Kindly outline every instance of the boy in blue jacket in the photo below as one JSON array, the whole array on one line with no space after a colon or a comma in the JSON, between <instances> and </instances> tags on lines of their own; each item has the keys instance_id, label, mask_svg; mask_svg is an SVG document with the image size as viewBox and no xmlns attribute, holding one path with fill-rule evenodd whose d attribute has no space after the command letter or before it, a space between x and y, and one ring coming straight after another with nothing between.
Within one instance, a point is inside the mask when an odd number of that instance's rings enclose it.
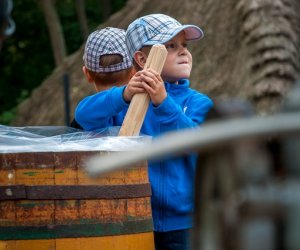
<instances>
[{"instance_id":1,"label":"boy in blue jacket","mask_svg":"<svg viewBox=\"0 0 300 250\"><path fill-rule=\"evenodd\" d=\"M132 60L128 55L125 43L125 30L112 27L107 27L102 29L98 29L89 34L85 46L83 57L84 66L82 68L84 74L89 84L93 84L96 91L100 93L98 95L99 97L101 92L115 86L120 86L126 84L134 74L135 70L132 64ZM74 118L70 125L70 126L79 129L83 129L81 125Z\"/></svg>"},{"instance_id":2,"label":"boy in blue jacket","mask_svg":"<svg viewBox=\"0 0 300 250\"><path fill-rule=\"evenodd\" d=\"M87 97L80 102L76 110L75 116L80 125L86 130L93 130L104 127L121 125L132 97L135 93L148 92L151 101L141 129L141 133L155 137L167 132L196 127L205 120L205 116L213 104L209 97L189 88L189 79L192 67L192 56L187 47L187 41L197 40L203 37L202 29L194 25L182 25L176 20L166 15L160 14L152 14L137 19L129 25L126 34L126 43L128 51L138 72L133 76L126 86L120 87L115 87L101 93L105 93L102 97L97 94ZM192 226L193 194L196 159L196 155L187 155L182 157L174 157L161 161L149 162L149 177L152 189L152 196L151 200L153 214L155 243L156 249L188 249L188 232ZM168 53L161 75L151 69L144 70L143 68L152 45L157 43L166 45ZM102 107L107 107L103 111Z\"/></svg>"}]
</instances>

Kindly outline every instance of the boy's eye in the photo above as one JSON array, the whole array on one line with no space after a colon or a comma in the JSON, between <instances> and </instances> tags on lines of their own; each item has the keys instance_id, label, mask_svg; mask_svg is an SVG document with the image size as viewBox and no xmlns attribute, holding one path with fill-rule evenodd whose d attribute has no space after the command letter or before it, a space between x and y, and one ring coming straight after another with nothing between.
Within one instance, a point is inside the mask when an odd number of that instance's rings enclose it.
<instances>
[{"instance_id":1,"label":"boy's eye","mask_svg":"<svg viewBox=\"0 0 300 250\"><path fill-rule=\"evenodd\" d=\"M165 45L166 49L177 49L181 47L183 48L187 48L188 46L188 44L186 43L178 44L174 43L170 43Z\"/></svg>"},{"instance_id":2,"label":"boy's eye","mask_svg":"<svg viewBox=\"0 0 300 250\"><path fill-rule=\"evenodd\" d=\"M170 44L166 44L165 47L168 49L175 48L175 44L171 43Z\"/></svg>"}]
</instances>

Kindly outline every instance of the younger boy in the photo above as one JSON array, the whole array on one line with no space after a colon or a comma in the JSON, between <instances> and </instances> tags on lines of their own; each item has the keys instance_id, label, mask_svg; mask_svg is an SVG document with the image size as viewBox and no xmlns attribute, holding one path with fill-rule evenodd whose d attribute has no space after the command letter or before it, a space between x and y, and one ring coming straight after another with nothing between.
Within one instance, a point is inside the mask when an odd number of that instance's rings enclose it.
<instances>
[{"instance_id":1,"label":"younger boy","mask_svg":"<svg viewBox=\"0 0 300 250\"><path fill-rule=\"evenodd\" d=\"M85 130L91 130L111 125L111 117L118 117L116 125L120 125L123 119L132 96L136 93L147 92L152 99L140 132L154 137L166 132L195 127L204 121L206 113L212 106L212 101L207 96L189 88L189 79L192 66L192 56L187 47L187 41L202 39L203 33L199 27L192 25L182 25L171 17L161 14L153 14L139 18L130 24L126 32L126 44L130 55L134 60L135 67L138 71L125 87L118 88L114 87L105 93L107 99L103 100L96 95L86 98L80 102L76 110L76 118ZM152 206L154 226L154 233L156 249L178 249L183 250L188 249L188 231L192 226L193 193L196 159L195 155L189 155L182 157L176 157L161 161L149 162L149 174L152 190ZM161 76L151 69L143 70L147 57L152 45L157 43L165 44L168 54ZM99 108L105 104L108 108L105 112L99 111ZM97 121L97 127L94 122Z\"/></svg>"},{"instance_id":2,"label":"younger boy","mask_svg":"<svg viewBox=\"0 0 300 250\"><path fill-rule=\"evenodd\" d=\"M125 30L117 28L109 27L92 32L89 36L86 43L83 57L84 65L82 69L85 76L88 82L94 85L96 91L101 92L115 86L120 86L126 84L131 78L135 71L132 65L132 60L128 55L125 43ZM71 123L71 127L82 129L82 128L75 118ZM100 97L103 94L99 94Z\"/></svg>"}]
</instances>

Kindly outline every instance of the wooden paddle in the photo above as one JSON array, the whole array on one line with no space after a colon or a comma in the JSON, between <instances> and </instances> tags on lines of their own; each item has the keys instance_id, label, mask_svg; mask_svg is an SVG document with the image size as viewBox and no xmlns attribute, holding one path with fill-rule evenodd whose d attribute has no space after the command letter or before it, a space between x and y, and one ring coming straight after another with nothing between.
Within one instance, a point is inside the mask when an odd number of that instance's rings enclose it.
<instances>
[{"instance_id":1,"label":"wooden paddle","mask_svg":"<svg viewBox=\"0 0 300 250\"><path fill-rule=\"evenodd\" d=\"M139 135L140 131L142 125L149 105L150 99L149 95L146 93L140 93L134 95L131 101L118 136L134 136ZM152 46L144 68L146 69L150 68L154 70L160 74L163 68L167 55L167 51L164 45L157 44Z\"/></svg>"}]
</instances>

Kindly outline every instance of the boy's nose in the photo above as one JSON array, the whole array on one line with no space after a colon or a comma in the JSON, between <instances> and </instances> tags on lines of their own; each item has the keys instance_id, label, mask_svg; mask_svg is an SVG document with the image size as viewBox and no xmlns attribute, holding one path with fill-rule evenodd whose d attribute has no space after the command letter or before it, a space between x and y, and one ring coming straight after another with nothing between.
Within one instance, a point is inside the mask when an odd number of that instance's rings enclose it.
<instances>
[{"instance_id":1,"label":"boy's nose","mask_svg":"<svg viewBox=\"0 0 300 250\"><path fill-rule=\"evenodd\" d=\"M179 53L182 54L186 54L187 52L187 47L181 46L179 48Z\"/></svg>"}]
</instances>

